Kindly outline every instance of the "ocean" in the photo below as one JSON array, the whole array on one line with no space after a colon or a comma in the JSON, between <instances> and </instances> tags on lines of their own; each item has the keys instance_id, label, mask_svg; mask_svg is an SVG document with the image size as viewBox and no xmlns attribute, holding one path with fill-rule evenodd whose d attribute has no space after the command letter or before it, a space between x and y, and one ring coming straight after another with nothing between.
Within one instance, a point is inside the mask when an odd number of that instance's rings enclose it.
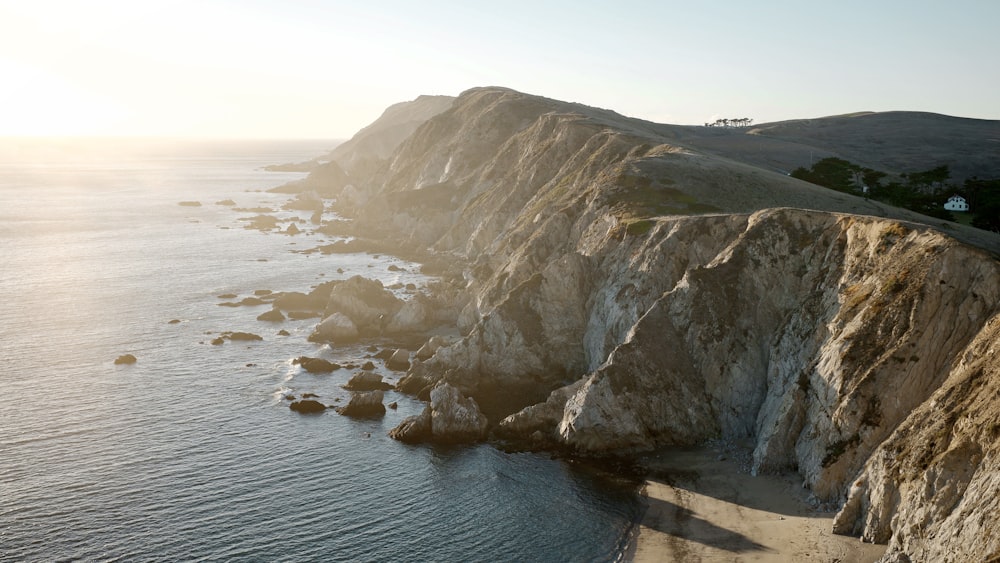
<instances>
[{"instance_id":1,"label":"ocean","mask_svg":"<svg viewBox=\"0 0 1000 563\"><path fill-rule=\"evenodd\" d=\"M385 436L402 419L424 408L418 400L389 391L385 400L400 405L378 420L353 420L329 410L320 415L299 415L288 408L287 394L315 393L326 403L346 400L349 369L313 376L291 362L299 356L321 357L341 363L365 361L365 346L332 349L306 341L318 319L266 323L255 319L270 306L223 307L219 295L234 293L241 299L262 291L306 291L324 281L362 275L393 283L427 284L416 265L387 255L302 253L335 239L309 231L293 236L244 228L251 207L279 208L289 198L265 190L303 176L299 173L264 171L264 165L306 160L327 153L334 141L173 142L127 139L49 141L0 139L0 519L0 559L22 561L613 561L622 557L641 506L633 480L544 454L507 452L486 444L466 447L410 446ZM226 330L256 333L264 340L211 342ZM277 211L283 225L308 212ZM134 365L114 364L123 353L137 357ZM401 374L383 371L392 382Z\"/></svg>"}]
</instances>

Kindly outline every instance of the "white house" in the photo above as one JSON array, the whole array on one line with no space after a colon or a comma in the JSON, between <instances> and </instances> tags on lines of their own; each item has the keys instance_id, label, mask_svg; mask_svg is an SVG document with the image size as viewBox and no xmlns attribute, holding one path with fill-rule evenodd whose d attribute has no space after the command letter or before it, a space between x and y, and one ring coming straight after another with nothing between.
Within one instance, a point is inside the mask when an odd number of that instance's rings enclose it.
<instances>
[{"instance_id":1,"label":"white house","mask_svg":"<svg viewBox=\"0 0 1000 563\"><path fill-rule=\"evenodd\" d=\"M965 212L969 211L969 206L965 198L958 195L952 195L944 205L944 209L951 211L958 211Z\"/></svg>"}]
</instances>

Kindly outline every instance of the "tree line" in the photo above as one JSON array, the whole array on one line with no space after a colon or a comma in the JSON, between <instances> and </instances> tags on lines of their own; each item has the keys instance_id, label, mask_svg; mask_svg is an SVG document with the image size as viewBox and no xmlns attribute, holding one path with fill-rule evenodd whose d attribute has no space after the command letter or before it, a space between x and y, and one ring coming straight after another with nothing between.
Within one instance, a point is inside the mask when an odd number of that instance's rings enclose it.
<instances>
[{"instance_id":1,"label":"tree line","mask_svg":"<svg viewBox=\"0 0 1000 563\"><path fill-rule=\"evenodd\" d=\"M748 127L753 123L753 118L722 118L710 123L706 122L703 126L707 127Z\"/></svg>"},{"instance_id":2,"label":"tree line","mask_svg":"<svg viewBox=\"0 0 1000 563\"><path fill-rule=\"evenodd\" d=\"M897 180L884 172L863 167L840 158L831 157L820 160L809 168L801 167L792 171L790 176L839 191L861 196L914 211L932 217L955 221L955 216L951 211L944 209L944 204L951 195L959 195L965 198L970 207L971 224L975 227L1000 233L1000 179L986 179L970 178L960 185L950 181L950 170L946 164L923 171L900 174Z\"/></svg>"}]
</instances>

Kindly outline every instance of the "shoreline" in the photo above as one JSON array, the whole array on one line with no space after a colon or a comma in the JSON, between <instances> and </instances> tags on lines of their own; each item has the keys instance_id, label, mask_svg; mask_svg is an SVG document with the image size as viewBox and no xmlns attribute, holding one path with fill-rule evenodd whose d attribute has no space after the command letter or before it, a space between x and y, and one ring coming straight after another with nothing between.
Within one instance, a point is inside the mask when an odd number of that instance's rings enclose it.
<instances>
[{"instance_id":1,"label":"shoreline","mask_svg":"<svg viewBox=\"0 0 1000 563\"><path fill-rule=\"evenodd\" d=\"M862 543L858 538L834 535L831 530L834 512L810 502L808 490L802 487L800 478L794 474L752 476L746 470L740 455L724 448L705 446L697 448L671 448L643 458L642 463L651 471L640 492L646 507L635 526L630 543L622 555L622 560L639 562L704 561L744 561L767 562L800 561L837 561L841 563L873 563L884 554L887 546Z\"/></svg>"}]
</instances>

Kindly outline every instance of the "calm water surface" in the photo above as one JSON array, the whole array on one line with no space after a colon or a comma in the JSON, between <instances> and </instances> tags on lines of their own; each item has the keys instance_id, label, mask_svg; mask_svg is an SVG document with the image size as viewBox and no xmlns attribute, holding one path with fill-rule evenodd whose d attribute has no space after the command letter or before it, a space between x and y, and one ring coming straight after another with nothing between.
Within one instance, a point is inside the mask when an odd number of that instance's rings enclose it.
<instances>
[{"instance_id":1,"label":"calm water surface","mask_svg":"<svg viewBox=\"0 0 1000 563\"><path fill-rule=\"evenodd\" d=\"M255 321L268 307L219 307L221 293L251 296L255 290L306 291L320 282L360 274L390 283L427 283L413 265L387 256L297 253L331 240L308 232L294 236L243 229L242 219L254 215L215 203L230 198L240 207L279 207L288 197L262 191L302 175L261 171L263 165L308 159L328 151L334 142L155 143L135 141L59 142L0 140L0 407L0 560L39 560L605 561L618 558L640 505L629 483L542 455L501 452L489 446L442 448L405 446L386 437L386 432L423 404L389 391L385 402L400 402L380 420L351 420L335 413L304 417L288 410L284 394L314 392L326 403L349 398L341 386L351 374L345 369L323 377L303 372L290 361L304 354L339 361L364 360L362 347L332 350L306 341L316 319L272 324ZM263 342L209 343L224 330L261 334ZM116 366L113 359L128 352L140 359L134 366ZM297 212L278 212L284 228ZM201 207L179 206L179 201L200 201ZM393 262L407 271L387 271Z\"/></svg>"}]
</instances>

